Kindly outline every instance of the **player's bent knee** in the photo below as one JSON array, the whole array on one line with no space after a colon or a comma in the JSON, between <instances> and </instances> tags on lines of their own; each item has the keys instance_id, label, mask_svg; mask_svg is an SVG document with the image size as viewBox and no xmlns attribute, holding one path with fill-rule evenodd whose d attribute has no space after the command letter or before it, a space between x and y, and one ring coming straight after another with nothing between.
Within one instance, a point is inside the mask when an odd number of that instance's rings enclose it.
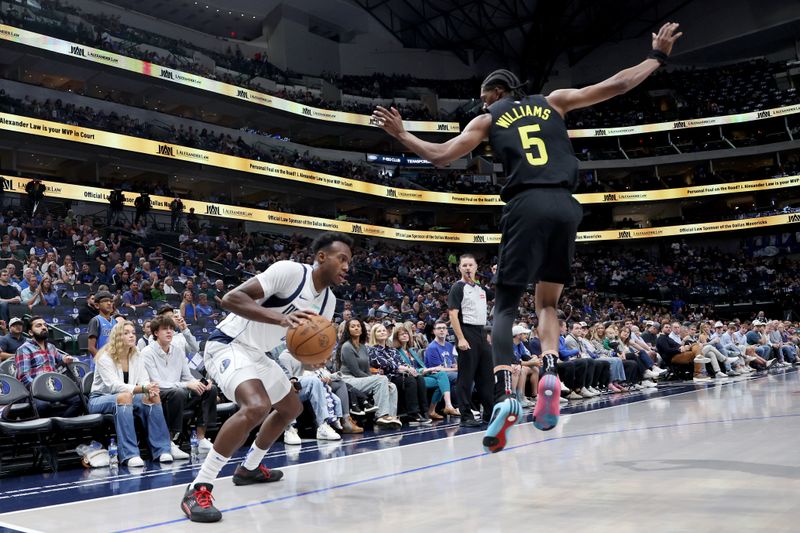
<instances>
[{"instance_id":1,"label":"player's bent knee","mask_svg":"<svg viewBox=\"0 0 800 533\"><path fill-rule=\"evenodd\" d=\"M245 404L241 405L238 413L245 418L254 426L261 423L267 416L271 408L271 406L268 400L259 398L253 398Z\"/></svg>"}]
</instances>

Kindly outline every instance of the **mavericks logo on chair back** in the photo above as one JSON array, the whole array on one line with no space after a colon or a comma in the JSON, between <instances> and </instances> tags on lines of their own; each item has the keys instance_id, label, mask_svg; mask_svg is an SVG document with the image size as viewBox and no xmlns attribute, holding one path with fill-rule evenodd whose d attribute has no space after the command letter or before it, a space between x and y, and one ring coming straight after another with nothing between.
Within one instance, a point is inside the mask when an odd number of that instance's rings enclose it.
<instances>
[{"instance_id":1,"label":"mavericks logo on chair back","mask_svg":"<svg viewBox=\"0 0 800 533\"><path fill-rule=\"evenodd\" d=\"M63 389L63 385L60 379L56 377L49 377L46 383L47 386L52 392L57 393Z\"/></svg>"}]
</instances>

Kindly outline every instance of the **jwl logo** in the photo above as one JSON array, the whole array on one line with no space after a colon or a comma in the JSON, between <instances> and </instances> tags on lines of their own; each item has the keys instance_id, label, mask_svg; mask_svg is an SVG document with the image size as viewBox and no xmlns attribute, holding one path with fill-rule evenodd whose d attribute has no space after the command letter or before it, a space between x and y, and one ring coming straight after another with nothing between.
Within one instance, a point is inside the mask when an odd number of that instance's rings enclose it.
<instances>
[{"instance_id":1,"label":"jwl logo","mask_svg":"<svg viewBox=\"0 0 800 533\"><path fill-rule=\"evenodd\" d=\"M618 238L622 239L631 238L632 236L631 232L629 231L619 231L618 234Z\"/></svg>"},{"instance_id":2,"label":"jwl logo","mask_svg":"<svg viewBox=\"0 0 800 533\"><path fill-rule=\"evenodd\" d=\"M594 133L594 136L603 136L607 135L607 133L605 129L596 129Z\"/></svg>"},{"instance_id":3,"label":"jwl logo","mask_svg":"<svg viewBox=\"0 0 800 533\"><path fill-rule=\"evenodd\" d=\"M768 110L764 110L766 111L762 111L758 112L757 117L757 118L761 119L762 118L768 118L771 116L771 112Z\"/></svg>"},{"instance_id":4,"label":"jwl logo","mask_svg":"<svg viewBox=\"0 0 800 533\"><path fill-rule=\"evenodd\" d=\"M352 227L352 232L360 234L363 233L363 230L361 226L359 225L354 224Z\"/></svg>"},{"instance_id":5,"label":"jwl logo","mask_svg":"<svg viewBox=\"0 0 800 533\"><path fill-rule=\"evenodd\" d=\"M675 121L673 125L673 129L686 128L687 126L686 122L684 121Z\"/></svg>"},{"instance_id":6,"label":"jwl logo","mask_svg":"<svg viewBox=\"0 0 800 533\"><path fill-rule=\"evenodd\" d=\"M438 124L437 129L437 131L449 131L449 129L450 129L448 124Z\"/></svg>"},{"instance_id":7,"label":"jwl logo","mask_svg":"<svg viewBox=\"0 0 800 533\"><path fill-rule=\"evenodd\" d=\"M246 99L250 98L248 96L247 90L239 89L237 92L237 97L238 97Z\"/></svg>"},{"instance_id":8,"label":"jwl logo","mask_svg":"<svg viewBox=\"0 0 800 533\"><path fill-rule=\"evenodd\" d=\"M208 204L206 208L206 214L211 215L221 215L221 211L220 206Z\"/></svg>"},{"instance_id":9,"label":"jwl logo","mask_svg":"<svg viewBox=\"0 0 800 533\"><path fill-rule=\"evenodd\" d=\"M161 69L160 73L160 77L171 80L175 80L172 72L164 69Z\"/></svg>"},{"instance_id":10,"label":"jwl logo","mask_svg":"<svg viewBox=\"0 0 800 533\"><path fill-rule=\"evenodd\" d=\"M80 57L86 57L86 55L85 51L82 47L78 46L71 46L70 49L70 54Z\"/></svg>"},{"instance_id":11,"label":"jwl logo","mask_svg":"<svg viewBox=\"0 0 800 533\"><path fill-rule=\"evenodd\" d=\"M307 107L303 107L302 110L302 114L306 116L314 116L312 115L312 111L311 109Z\"/></svg>"},{"instance_id":12,"label":"jwl logo","mask_svg":"<svg viewBox=\"0 0 800 533\"><path fill-rule=\"evenodd\" d=\"M789 216L788 221L790 223L800 222L800 215L796 214Z\"/></svg>"},{"instance_id":13,"label":"jwl logo","mask_svg":"<svg viewBox=\"0 0 800 533\"><path fill-rule=\"evenodd\" d=\"M615 194L605 194L604 197L604 201L616 201L617 199L617 195Z\"/></svg>"},{"instance_id":14,"label":"jwl logo","mask_svg":"<svg viewBox=\"0 0 800 533\"><path fill-rule=\"evenodd\" d=\"M485 243L485 237L482 235L475 235L473 238L473 243Z\"/></svg>"},{"instance_id":15,"label":"jwl logo","mask_svg":"<svg viewBox=\"0 0 800 533\"><path fill-rule=\"evenodd\" d=\"M159 145L158 148L158 154L167 156L174 157L174 152L173 147L166 145Z\"/></svg>"},{"instance_id":16,"label":"jwl logo","mask_svg":"<svg viewBox=\"0 0 800 533\"><path fill-rule=\"evenodd\" d=\"M386 196L388 197L397 198L397 194L396 190L389 188L388 190L387 188Z\"/></svg>"}]
</instances>

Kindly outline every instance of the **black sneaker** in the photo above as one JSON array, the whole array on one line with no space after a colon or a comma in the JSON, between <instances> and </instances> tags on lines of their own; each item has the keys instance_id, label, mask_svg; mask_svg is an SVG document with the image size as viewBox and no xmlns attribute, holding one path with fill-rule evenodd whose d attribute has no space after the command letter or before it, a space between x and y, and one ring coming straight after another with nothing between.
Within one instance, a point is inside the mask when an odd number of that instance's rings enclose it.
<instances>
[{"instance_id":1,"label":"black sneaker","mask_svg":"<svg viewBox=\"0 0 800 533\"><path fill-rule=\"evenodd\" d=\"M283 472L279 470L270 470L263 465L259 465L259 467L254 470L247 470L243 465L239 465L235 471L233 477L233 483L238 486L259 483L267 483L279 481L283 476Z\"/></svg>"},{"instance_id":2,"label":"black sneaker","mask_svg":"<svg viewBox=\"0 0 800 533\"><path fill-rule=\"evenodd\" d=\"M465 427L474 428L481 427L483 424L479 421L473 418L467 418L461 420L460 425L461 427Z\"/></svg>"},{"instance_id":3,"label":"black sneaker","mask_svg":"<svg viewBox=\"0 0 800 533\"><path fill-rule=\"evenodd\" d=\"M406 417L408 421L410 426L414 426L427 425L432 423L432 420L425 418L421 414L417 413L418 414L413 414Z\"/></svg>"},{"instance_id":4,"label":"black sneaker","mask_svg":"<svg viewBox=\"0 0 800 533\"><path fill-rule=\"evenodd\" d=\"M207 523L220 521L222 517L221 513L213 504L213 497L211 492L214 485L206 483L197 483L196 485L188 487L181 503L181 508L184 513L191 521Z\"/></svg>"},{"instance_id":5,"label":"black sneaker","mask_svg":"<svg viewBox=\"0 0 800 533\"><path fill-rule=\"evenodd\" d=\"M364 404L364 412L367 413L372 413L376 411L377 411L378 407L377 406L372 404L368 403Z\"/></svg>"},{"instance_id":6,"label":"black sneaker","mask_svg":"<svg viewBox=\"0 0 800 533\"><path fill-rule=\"evenodd\" d=\"M349 411L351 415L359 416L363 416L366 414L365 410L361 407L357 405L352 405Z\"/></svg>"}]
</instances>

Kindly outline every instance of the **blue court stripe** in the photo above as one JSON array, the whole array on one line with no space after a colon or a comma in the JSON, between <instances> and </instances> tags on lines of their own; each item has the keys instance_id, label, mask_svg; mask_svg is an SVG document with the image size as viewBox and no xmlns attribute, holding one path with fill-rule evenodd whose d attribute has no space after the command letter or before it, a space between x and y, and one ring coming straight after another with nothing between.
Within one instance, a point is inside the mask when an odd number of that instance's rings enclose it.
<instances>
[{"instance_id":1,"label":"blue court stripe","mask_svg":"<svg viewBox=\"0 0 800 533\"><path fill-rule=\"evenodd\" d=\"M386 474L340 484L332 486L298 493L233 507L221 510L224 513L275 503L311 495L318 494L414 473L484 457L494 454L487 452L481 453L393 473ZM748 417L736 419L720 419L685 423L669 424L639 428L620 429L549 438L517 445L506 448L506 452L555 441L633 432L672 428L727 423L800 417L800 413L775 415L759 417ZM112 533L126 533L154 528L187 521L186 517L172 520L116 531Z\"/></svg>"}]
</instances>

